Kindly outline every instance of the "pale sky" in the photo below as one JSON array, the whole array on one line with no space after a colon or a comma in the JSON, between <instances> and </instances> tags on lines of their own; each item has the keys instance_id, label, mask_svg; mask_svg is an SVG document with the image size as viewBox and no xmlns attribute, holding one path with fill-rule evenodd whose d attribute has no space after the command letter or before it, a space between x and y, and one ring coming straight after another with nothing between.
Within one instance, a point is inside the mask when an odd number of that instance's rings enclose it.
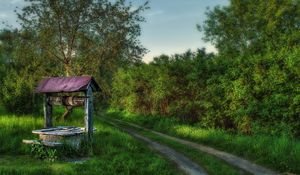
<instances>
[{"instance_id":1,"label":"pale sky","mask_svg":"<svg viewBox=\"0 0 300 175\"><path fill-rule=\"evenodd\" d=\"M189 49L194 50L205 47L208 52L216 52L215 48L211 45L202 41L203 34L198 31L195 24L202 24L206 17L205 12L208 6L211 10L215 6L219 5L221 6L229 4L229 0L150 0L150 9L143 13L147 21L142 24L142 34L140 38L141 42L149 51L144 57L143 61L149 62L153 57L161 54L165 54L169 55L177 53L181 53ZM0 22L4 21L8 24L14 27L18 27L17 18L14 12L17 5L21 9L25 4L24 0L0 0ZM146 0L130 0L136 5L142 5ZM0 24L0 28L5 25Z\"/></svg>"}]
</instances>

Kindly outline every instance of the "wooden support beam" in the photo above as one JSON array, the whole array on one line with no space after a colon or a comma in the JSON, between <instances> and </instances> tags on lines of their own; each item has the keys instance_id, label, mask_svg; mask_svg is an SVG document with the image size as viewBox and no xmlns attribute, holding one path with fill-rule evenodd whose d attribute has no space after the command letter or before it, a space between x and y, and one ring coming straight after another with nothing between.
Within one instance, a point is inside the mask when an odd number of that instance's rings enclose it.
<instances>
[{"instance_id":1,"label":"wooden support beam","mask_svg":"<svg viewBox=\"0 0 300 175\"><path fill-rule=\"evenodd\" d=\"M85 94L88 98L85 99L85 131L87 132L89 139L91 139L93 132L93 117L92 119L93 115L93 94L91 86L89 84L87 91L85 93L87 94Z\"/></svg>"},{"instance_id":2,"label":"wooden support beam","mask_svg":"<svg viewBox=\"0 0 300 175\"><path fill-rule=\"evenodd\" d=\"M52 106L49 102L50 94L46 93L48 94L45 94L44 99L44 126L45 128L49 128L52 127Z\"/></svg>"},{"instance_id":3,"label":"wooden support beam","mask_svg":"<svg viewBox=\"0 0 300 175\"><path fill-rule=\"evenodd\" d=\"M48 103L52 105L56 105L73 106L84 106L85 98L87 97L77 96L53 96L49 97Z\"/></svg>"}]
</instances>

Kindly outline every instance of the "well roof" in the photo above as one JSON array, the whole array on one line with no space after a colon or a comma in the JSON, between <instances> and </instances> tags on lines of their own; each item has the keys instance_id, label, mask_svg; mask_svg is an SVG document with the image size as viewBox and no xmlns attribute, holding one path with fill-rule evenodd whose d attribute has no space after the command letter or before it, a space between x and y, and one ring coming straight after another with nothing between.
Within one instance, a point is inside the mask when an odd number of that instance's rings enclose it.
<instances>
[{"instance_id":1,"label":"well roof","mask_svg":"<svg viewBox=\"0 0 300 175\"><path fill-rule=\"evenodd\" d=\"M95 79L91 76L74 76L70 77L50 77L42 79L35 90L36 93L52 93L71 92L75 92L86 91L89 85L91 86L93 91L99 91L100 89L99 85L96 83Z\"/></svg>"}]
</instances>

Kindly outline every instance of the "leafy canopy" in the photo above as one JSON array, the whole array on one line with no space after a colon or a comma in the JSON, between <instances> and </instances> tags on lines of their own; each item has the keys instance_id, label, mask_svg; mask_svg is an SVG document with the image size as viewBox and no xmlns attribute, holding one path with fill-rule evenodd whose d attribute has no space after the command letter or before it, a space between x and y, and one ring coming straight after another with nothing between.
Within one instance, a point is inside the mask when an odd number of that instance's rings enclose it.
<instances>
[{"instance_id":1,"label":"leafy canopy","mask_svg":"<svg viewBox=\"0 0 300 175\"><path fill-rule=\"evenodd\" d=\"M136 62L140 62L142 56L146 51L140 43L138 38L141 32L140 23L146 20L141 16L141 12L148 8L147 2L139 7L133 6L129 1L121 0L109 1L111 0L27 0L28 5L17 12L21 28L15 30L9 29L0 31L0 81L4 86L0 91L0 98L1 102L10 112L21 113L27 113L35 111L41 108L36 108L40 103L36 100L40 100L33 92L38 81L45 76L93 75L101 85L103 92L101 97L95 99L100 100L110 95L110 80L112 75L116 68Z\"/></svg>"},{"instance_id":2,"label":"leafy canopy","mask_svg":"<svg viewBox=\"0 0 300 175\"><path fill-rule=\"evenodd\" d=\"M206 13L207 18L203 25L198 25L198 29L204 32L204 40L213 43L221 53L227 54L230 58L238 55L253 54L264 54L268 50L277 50L283 47L294 48L300 44L300 1L296 0L286 0L282 1L274 0L231 0L230 5L223 7L218 6Z\"/></svg>"},{"instance_id":3,"label":"leafy canopy","mask_svg":"<svg viewBox=\"0 0 300 175\"><path fill-rule=\"evenodd\" d=\"M131 3L126 3L125 0L117 0L113 3L108 0L29 0L30 4L21 11L18 15L23 30L31 31L34 34L31 42L35 43L40 50L56 63L64 66L65 74L68 75L93 74L99 73L99 67L115 65L116 63L140 60L145 50L141 45L138 39L141 30L139 23L145 20L140 14L143 10L147 9L147 2L143 5L135 9Z\"/></svg>"}]
</instances>

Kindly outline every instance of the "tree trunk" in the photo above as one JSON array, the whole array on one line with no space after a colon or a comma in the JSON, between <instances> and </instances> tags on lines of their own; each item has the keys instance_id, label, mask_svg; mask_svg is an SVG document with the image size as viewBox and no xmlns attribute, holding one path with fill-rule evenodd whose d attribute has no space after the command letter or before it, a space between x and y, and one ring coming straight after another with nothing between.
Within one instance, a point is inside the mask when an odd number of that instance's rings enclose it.
<instances>
[{"instance_id":1,"label":"tree trunk","mask_svg":"<svg viewBox=\"0 0 300 175\"><path fill-rule=\"evenodd\" d=\"M66 63L64 64L65 72L66 76L70 76L71 74L71 64L70 63Z\"/></svg>"}]
</instances>

